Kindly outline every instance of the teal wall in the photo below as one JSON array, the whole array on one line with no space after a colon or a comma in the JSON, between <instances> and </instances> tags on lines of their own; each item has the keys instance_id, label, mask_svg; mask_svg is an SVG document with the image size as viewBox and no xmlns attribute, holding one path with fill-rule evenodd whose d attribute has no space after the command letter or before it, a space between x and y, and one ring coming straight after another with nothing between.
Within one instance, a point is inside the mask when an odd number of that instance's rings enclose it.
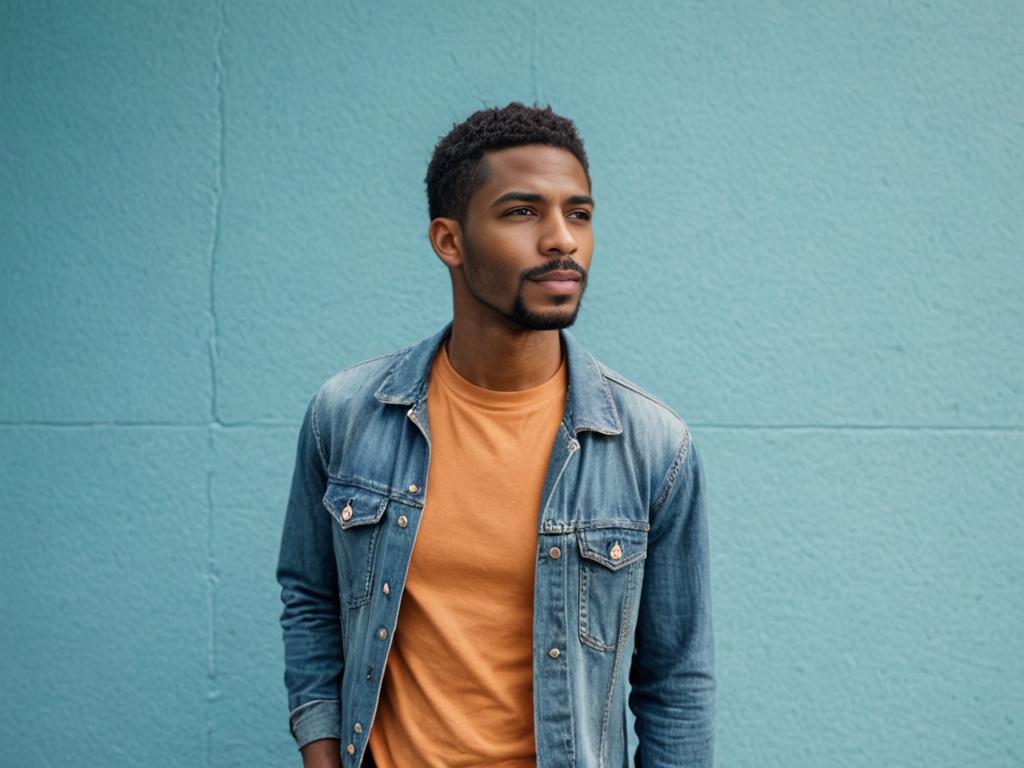
<instances>
[{"instance_id":1,"label":"teal wall","mask_svg":"<svg viewBox=\"0 0 1024 768\"><path fill-rule=\"evenodd\" d=\"M633 2L477 3L76 2L0 2L0 479L0 665L0 764L14 766L297 766L287 727L275 562L299 421L316 386L343 365L408 344L436 330L451 314L447 274L429 249L423 176L434 142L472 110L515 100L548 102L578 122L593 164L597 251L576 334L602 361L668 400L692 425L708 474L719 693L718 765L755 768L1021 766L1024 749L1024 3Z\"/></svg>"}]
</instances>

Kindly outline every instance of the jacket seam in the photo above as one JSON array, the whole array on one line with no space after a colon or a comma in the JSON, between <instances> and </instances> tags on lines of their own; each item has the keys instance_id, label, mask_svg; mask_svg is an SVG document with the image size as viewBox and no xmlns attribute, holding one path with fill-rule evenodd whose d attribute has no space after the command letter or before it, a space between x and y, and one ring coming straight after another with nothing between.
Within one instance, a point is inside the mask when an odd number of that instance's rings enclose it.
<instances>
[{"instance_id":1,"label":"jacket seam","mask_svg":"<svg viewBox=\"0 0 1024 768\"><path fill-rule=\"evenodd\" d=\"M353 475L344 475L328 473L327 481L328 485L352 487L387 498L391 501L415 508L420 508L424 505L421 500L413 498L409 493L394 489L387 485L379 483Z\"/></svg>"},{"instance_id":2,"label":"jacket seam","mask_svg":"<svg viewBox=\"0 0 1024 768\"><path fill-rule=\"evenodd\" d=\"M346 374L369 364L397 357L406 354L412 348L411 346L388 352L369 358L352 363L336 371L327 378L320 389L324 389L337 380L345 377ZM389 378L393 370L393 366L382 369L385 379Z\"/></svg>"},{"instance_id":3,"label":"jacket seam","mask_svg":"<svg viewBox=\"0 0 1024 768\"><path fill-rule=\"evenodd\" d=\"M690 435L688 427L685 430L683 439L672 463L668 471L661 490L656 497L651 511L652 515L658 512L673 488L679 472L687 457L689 451L690 441Z\"/></svg>"},{"instance_id":4,"label":"jacket seam","mask_svg":"<svg viewBox=\"0 0 1024 768\"><path fill-rule=\"evenodd\" d=\"M635 587L635 564L627 570L627 585L621 617L621 625L615 648L611 675L608 686L602 718L601 736L599 744L599 755L598 760L600 768L604 768L607 764L608 728L612 700L613 700L627 634L632 620L632 606Z\"/></svg>"},{"instance_id":5,"label":"jacket seam","mask_svg":"<svg viewBox=\"0 0 1024 768\"><path fill-rule=\"evenodd\" d=\"M413 346L409 346L394 350L369 358L352 363L339 370L329 378L333 378L339 375L347 372L358 367L390 357L401 355L409 351Z\"/></svg>"},{"instance_id":6,"label":"jacket seam","mask_svg":"<svg viewBox=\"0 0 1024 768\"><path fill-rule=\"evenodd\" d=\"M576 728L574 707L570 705L568 711L570 725L569 730L564 739L570 768L575 768L577 763L576 756ZM571 604L570 590L562 588L562 615L566 617L570 616ZM562 558L562 572L561 577L563 588L568 582L569 558ZM571 688L574 684L573 675L567 674L567 685L571 691L571 696L575 697L576 691ZM570 644L568 631L565 635L567 656ZM535 742L539 744L539 738L535 737ZM565 534L559 534L560 537Z\"/></svg>"},{"instance_id":7,"label":"jacket seam","mask_svg":"<svg viewBox=\"0 0 1024 768\"><path fill-rule=\"evenodd\" d=\"M665 402L644 389L638 385L626 379L616 372L601 364L600 372L605 379L641 396L664 409L681 422L685 424L685 421L679 413Z\"/></svg>"},{"instance_id":8,"label":"jacket seam","mask_svg":"<svg viewBox=\"0 0 1024 768\"><path fill-rule=\"evenodd\" d=\"M314 398L312 406L312 427L317 451L325 477L329 474L328 470L328 466L323 447L319 427L318 405L323 393L323 386L318 391Z\"/></svg>"},{"instance_id":9,"label":"jacket seam","mask_svg":"<svg viewBox=\"0 0 1024 768\"><path fill-rule=\"evenodd\" d=\"M606 653L615 650L616 645L606 643L599 638L592 636L590 630L590 612L589 608L591 591L590 584L590 576L585 564L581 563L579 571L579 580L578 599L580 639L581 643L590 647L596 651Z\"/></svg>"}]
</instances>

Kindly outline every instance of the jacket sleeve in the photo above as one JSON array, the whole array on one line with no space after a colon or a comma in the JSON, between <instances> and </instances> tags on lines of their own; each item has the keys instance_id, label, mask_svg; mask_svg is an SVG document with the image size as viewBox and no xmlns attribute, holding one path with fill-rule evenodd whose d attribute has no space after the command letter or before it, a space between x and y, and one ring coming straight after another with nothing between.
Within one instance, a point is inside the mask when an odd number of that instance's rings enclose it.
<instances>
[{"instance_id":1,"label":"jacket sleeve","mask_svg":"<svg viewBox=\"0 0 1024 768\"><path fill-rule=\"evenodd\" d=\"M635 650L630 671L631 690L629 700L639 741L635 765L642 767L710 768L713 763L714 724L716 703L710 593L708 532L704 479L699 453L688 432L654 504L637 624Z\"/></svg>"},{"instance_id":2,"label":"jacket sleeve","mask_svg":"<svg viewBox=\"0 0 1024 768\"><path fill-rule=\"evenodd\" d=\"M332 518L323 505L327 479L327 471L317 427L317 394L310 402L300 429L290 493L287 504L276 574L280 586L283 609L280 618L283 633L285 656L284 679L288 695L290 730L300 749L309 742L323 738L341 739L339 686L343 665L337 574L332 539Z\"/></svg>"}]
</instances>

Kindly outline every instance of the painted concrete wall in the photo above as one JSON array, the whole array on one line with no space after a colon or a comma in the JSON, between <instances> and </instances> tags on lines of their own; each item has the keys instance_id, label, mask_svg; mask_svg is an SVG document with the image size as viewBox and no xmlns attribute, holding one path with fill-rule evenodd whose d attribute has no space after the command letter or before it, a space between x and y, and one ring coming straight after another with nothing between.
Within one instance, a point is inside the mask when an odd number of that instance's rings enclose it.
<instances>
[{"instance_id":1,"label":"painted concrete wall","mask_svg":"<svg viewBox=\"0 0 1024 768\"><path fill-rule=\"evenodd\" d=\"M1024 262L1024 5L1018 2L782 2L456 3L92 2L0 2L0 393L0 660L0 764L15 766L276 766L299 763L287 728L275 562L298 425L311 392L337 368L425 337L450 317L448 278L429 248L423 177L433 143L457 121L479 107L538 100L575 119L586 141L595 182L597 251L576 335L603 361L669 401L691 424L708 472L719 690L718 765L756 768L1018 766L1024 762Z\"/></svg>"}]
</instances>

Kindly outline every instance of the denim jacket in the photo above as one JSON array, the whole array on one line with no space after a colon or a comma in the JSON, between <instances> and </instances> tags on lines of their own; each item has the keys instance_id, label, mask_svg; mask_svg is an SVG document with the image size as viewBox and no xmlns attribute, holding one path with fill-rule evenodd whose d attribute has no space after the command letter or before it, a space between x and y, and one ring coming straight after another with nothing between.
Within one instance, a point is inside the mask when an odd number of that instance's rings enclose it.
<instances>
[{"instance_id":1,"label":"denim jacket","mask_svg":"<svg viewBox=\"0 0 1024 768\"><path fill-rule=\"evenodd\" d=\"M539 509L536 553L533 637L533 691L536 752L538 768L658 766L712 766L715 690L705 487L699 455L685 422L662 402L598 362L567 330L559 331L568 366L567 406L552 449ZM425 497L430 451L427 387L432 358L449 332L451 325L415 345L347 367L324 382L309 404L301 427L278 564L291 733L300 747L318 738L340 739L342 766L373 765L365 757Z\"/></svg>"}]
</instances>

